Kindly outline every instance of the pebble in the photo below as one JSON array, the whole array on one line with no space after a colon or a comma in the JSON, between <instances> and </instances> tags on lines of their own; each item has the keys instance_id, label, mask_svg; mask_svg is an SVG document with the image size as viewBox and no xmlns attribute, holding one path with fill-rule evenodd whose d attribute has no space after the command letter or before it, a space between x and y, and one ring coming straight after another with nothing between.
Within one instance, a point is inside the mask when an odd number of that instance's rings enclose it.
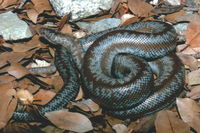
<instances>
[{"instance_id":1,"label":"pebble","mask_svg":"<svg viewBox=\"0 0 200 133\"><path fill-rule=\"evenodd\" d=\"M0 14L0 20L4 20L2 21L0 21L0 35L2 35L5 41L6 40L16 40L28 38L32 37L32 34L27 23L20 19L18 17L16 14L10 11L8 12L7 12Z\"/></svg>"}]
</instances>

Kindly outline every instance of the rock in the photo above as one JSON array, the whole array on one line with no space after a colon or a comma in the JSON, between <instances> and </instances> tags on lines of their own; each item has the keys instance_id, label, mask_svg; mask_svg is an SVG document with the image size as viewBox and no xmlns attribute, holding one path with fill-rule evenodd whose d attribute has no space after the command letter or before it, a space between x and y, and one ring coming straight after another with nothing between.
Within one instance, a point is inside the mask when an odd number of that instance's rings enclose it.
<instances>
[{"instance_id":1,"label":"rock","mask_svg":"<svg viewBox=\"0 0 200 133\"><path fill-rule=\"evenodd\" d=\"M16 40L21 39L28 38L32 36L32 34L28 26L25 22L18 18L18 16L10 11L5 13L0 14L0 20L4 20L2 21L0 21L0 35L2 35L5 40Z\"/></svg>"},{"instance_id":2,"label":"rock","mask_svg":"<svg viewBox=\"0 0 200 133\"><path fill-rule=\"evenodd\" d=\"M98 14L100 11L105 10L109 10L111 8L112 2L114 0L50 0L50 2L52 5L58 16L63 16L70 13L71 11L72 16L72 20L76 20L87 17L89 16Z\"/></svg>"},{"instance_id":3,"label":"rock","mask_svg":"<svg viewBox=\"0 0 200 133\"><path fill-rule=\"evenodd\" d=\"M103 19L99 21L98 21L92 25L90 31L91 33L95 33L106 30L106 29L115 28L113 27L118 27L120 25L121 21L120 19L112 18L106 18L108 19Z\"/></svg>"},{"instance_id":4,"label":"rock","mask_svg":"<svg viewBox=\"0 0 200 133\"><path fill-rule=\"evenodd\" d=\"M175 6L176 5L181 5L181 1L179 0L164 0L170 4Z\"/></svg>"},{"instance_id":5,"label":"rock","mask_svg":"<svg viewBox=\"0 0 200 133\"><path fill-rule=\"evenodd\" d=\"M188 26L188 23L176 23L178 24L174 25L174 29L175 28L178 35L179 42L180 41L185 41L186 40L185 36L185 32Z\"/></svg>"},{"instance_id":6,"label":"rock","mask_svg":"<svg viewBox=\"0 0 200 133\"><path fill-rule=\"evenodd\" d=\"M95 22L97 23L82 22L78 22L77 25L81 28L88 31L91 35L91 33L96 33L101 31L105 31L104 30L112 28L117 27L120 25L121 21L120 19L112 18L106 18L108 19L103 19L99 21Z\"/></svg>"}]
</instances>

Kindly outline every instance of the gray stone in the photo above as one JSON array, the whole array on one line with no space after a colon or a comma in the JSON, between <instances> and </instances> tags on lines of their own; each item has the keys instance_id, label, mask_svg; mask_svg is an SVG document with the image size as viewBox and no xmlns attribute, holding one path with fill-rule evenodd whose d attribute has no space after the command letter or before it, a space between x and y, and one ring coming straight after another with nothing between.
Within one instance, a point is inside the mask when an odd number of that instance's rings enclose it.
<instances>
[{"instance_id":1,"label":"gray stone","mask_svg":"<svg viewBox=\"0 0 200 133\"><path fill-rule=\"evenodd\" d=\"M106 30L106 29L115 28L113 27L118 27L120 25L121 21L120 19L112 18L106 18L108 19L103 19L99 21L98 21L92 25L90 31L91 33L95 33Z\"/></svg>"},{"instance_id":2,"label":"gray stone","mask_svg":"<svg viewBox=\"0 0 200 133\"><path fill-rule=\"evenodd\" d=\"M57 14L57 15L62 16L70 13L71 11L72 16L72 20L76 20L87 17L89 16L98 14L101 10L109 10L111 8L112 2L114 0L50 0L51 3L53 7Z\"/></svg>"},{"instance_id":3,"label":"gray stone","mask_svg":"<svg viewBox=\"0 0 200 133\"><path fill-rule=\"evenodd\" d=\"M16 40L21 39L28 38L32 36L32 34L30 30L28 25L25 22L18 18L18 16L10 11L5 13L0 14L0 35L2 35L5 40Z\"/></svg>"},{"instance_id":4,"label":"gray stone","mask_svg":"<svg viewBox=\"0 0 200 133\"><path fill-rule=\"evenodd\" d=\"M120 19L112 18L106 18L108 19L103 19L99 21L95 22L97 23L82 22L77 22L76 24L81 28L88 31L91 35L91 33L96 33L101 31L105 31L104 30L112 28L117 27L120 25L121 21Z\"/></svg>"}]
</instances>

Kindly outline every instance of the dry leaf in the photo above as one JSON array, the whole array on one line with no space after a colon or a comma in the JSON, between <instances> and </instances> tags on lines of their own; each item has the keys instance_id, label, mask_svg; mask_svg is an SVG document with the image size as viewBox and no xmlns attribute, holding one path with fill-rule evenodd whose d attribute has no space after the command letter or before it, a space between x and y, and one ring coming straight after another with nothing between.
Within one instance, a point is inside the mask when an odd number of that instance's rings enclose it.
<instances>
[{"instance_id":1,"label":"dry leaf","mask_svg":"<svg viewBox=\"0 0 200 133\"><path fill-rule=\"evenodd\" d=\"M192 99L199 99L200 97L200 86L194 86L191 88L191 92L189 92L187 93L187 97L191 98Z\"/></svg>"},{"instance_id":2,"label":"dry leaf","mask_svg":"<svg viewBox=\"0 0 200 133\"><path fill-rule=\"evenodd\" d=\"M34 95L34 99L37 101L34 101L34 104L38 104L43 105L49 102L49 101L57 94L53 92L48 90L41 89Z\"/></svg>"},{"instance_id":3,"label":"dry leaf","mask_svg":"<svg viewBox=\"0 0 200 133\"><path fill-rule=\"evenodd\" d=\"M199 17L195 19L190 22L186 31L185 32L186 40L186 44L189 44L191 46L196 47L200 46L200 22L199 24L200 20L200 17Z\"/></svg>"},{"instance_id":4,"label":"dry leaf","mask_svg":"<svg viewBox=\"0 0 200 133\"><path fill-rule=\"evenodd\" d=\"M55 125L60 128L73 131L76 132L85 132L89 131L93 129L92 125L89 119L85 116L79 113L68 112L67 110L58 110L60 111L56 111L45 113L45 116Z\"/></svg>"},{"instance_id":5,"label":"dry leaf","mask_svg":"<svg viewBox=\"0 0 200 133\"><path fill-rule=\"evenodd\" d=\"M200 124L199 126L200 120L200 106L193 100L189 98L177 98L176 102L177 104L178 110L180 114L183 121L187 123L187 124L193 128L199 133L200 131Z\"/></svg>"},{"instance_id":6,"label":"dry leaf","mask_svg":"<svg viewBox=\"0 0 200 133\"><path fill-rule=\"evenodd\" d=\"M17 91L16 96L20 101L21 102L24 104L29 105L27 104L32 104L34 99L33 96L28 90L21 89Z\"/></svg>"},{"instance_id":7,"label":"dry leaf","mask_svg":"<svg viewBox=\"0 0 200 133\"><path fill-rule=\"evenodd\" d=\"M124 14L121 18L121 24L119 25L125 26L139 21L139 18L133 15L129 14Z\"/></svg>"},{"instance_id":8,"label":"dry leaf","mask_svg":"<svg viewBox=\"0 0 200 133\"><path fill-rule=\"evenodd\" d=\"M79 92L75 100L76 101L81 100L83 97L83 90L80 86Z\"/></svg>"},{"instance_id":9,"label":"dry leaf","mask_svg":"<svg viewBox=\"0 0 200 133\"><path fill-rule=\"evenodd\" d=\"M15 80L16 78L12 76L8 75L4 75L6 76L0 76L0 85L3 84L11 82Z\"/></svg>"},{"instance_id":10,"label":"dry leaf","mask_svg":"<svg viewBox=\"0 0 200 133\"><path fill-rule=\"evenodd\" d=\"M41 43L39 40L39 36L37 35L35 35L29 42L25 43L15 43L13 46L13 51L16 52L26 52L30 50L35 48L39 48Z\"/></svg>"},{"instance_id":11,"label":"dry leaf","mask_svg":"<svg viewBox=\"0 0 200 133\"><path fill-rule=\"evenodd\" d=\"M34 5L34 9L40 14L44 12L42 11L48 10L52 10L52 9L48 0L30 0L32 1Z\"/></svg>"},{"instance_id":12,"label":"dry leaf","mask_svg":"<svg viewBox=\"0 0 200 133\"><path fill-rule=\"evenodd\" d=\"M185 54L180 53L176 55L178 55L178 56L181 60L183 64L189 66L191 70L197 70L198 68L198 64L197 59L190 55L187 55Z\"/></svg>"},{"instance_id":13,"label":"dry leaf","mask_svg":"<svg viewBox=\"0 0 200 133\"><path fill-rule=\"evenodd\" d=\"M23 77L28 74L29 74L29 71L24 67L17 63L11 63L11 65L7 70L9 74L17 78L18 79L22 78Z\"/></svg>"},{"instance_id":14,"label":"dry leaf","mask_svg":"<svg viewBox=\"0 0 200 133\"><path fill-rule=\"evenodd\" d=\"M189 75L187 75L188 81L188 85L196 85L200 83L200 77L199 79L200 75L200 69L193 71L187 74Z\"/></svg>"},{"instance_id":15,"label":"dry leaf","mask_svg":"<svg viewBox=\"0 0 200 133\"><path fill-rule=\"evenodd\" d=\"M37 23L37 19L39 14L35 9L30 9L26 11L27 15L30 19L32 22L36 24Z\"/></svg>"},{"instance_id":16,"label":"dry leaf","mask_svg":"<svg viewBox=\"0 0 200 133\"><path fill-rule=\"evenodd\" d=\"M14 63L18 62L27 56L27 53L23 53L11 52L2 52L4 53L0 54L0 67L1 67L7 64L8 60L10 63L13 63L16 62Z\"/></svg>"},{"instance_id":17,"label":"dry leaf","mask_svg":"<svg viewBox=\"0 0 200 133\"><path fill-rule=\"evenodd\" d=\"M180 16L184 15L185 13L185 11L183 10L179 10L181 11L170 14L166 15L165 18L166 20L172 23L176 23L177 22L177 18Z\"/></svg>"},{"instance_id":18,"label":"dry leaf","mask_svg":"<svg viewBox=\"0 0 200 133\"><path fill-rule=\"evenodd\" d=\"M178 118L174 112L170 111L166 110L168 111L163 110L163 111L158 112L157 117L155 121L156 133L190 133L190 127L180 119Z\"/></svg>"},{"instance_id":19,"label":"dry leaf","mask_svg":"<svg viewBox=\"0 0 200 133\"><path fill-rule=\"evenodd\" d=\"M62 33L67 34L72 34L72 30L71 25L67 24L65 24L61 30Z\"/></svg>"},{"instance_id":20,"label":"dry leaf","mask_svg":"<svg viewBox=\"0 0 200 133\"><path fill-rule=\"evenodd\" d=\"M155 114L149 115L142 118L139 122L134 128L134 131L137 133L146 133L150 132L151 129L154 128L155 118L156 120L157 113Z\"/></svg>"},{"instance_id":21,"label":"dry leaf","mask_svg":"<svg viewBox=\"0 0 200 133\"><path fill-rule=\"evenodd\" d=\"M0 97L0 115L1 113L0 118L0 129L5 126L12 116L13 113L16 107L17 103L17 99L12 97L15 95L16 91L13 89L9 89L4 95Z\"/></svg>"},{"instance_id":22,"label":"dry leaf","mask_svg":"<svg viewBox=\"0 0 200 133\"><path fill-rule=\"evenodd\" d=\"M73 105L75 105L82 109L83 110L87 112L90 111L95 112L99 110L99 105L95 103L90 99L85 100L85 99L81 101L76 103L73 102Z\"/></svg>"},{"instance_id":23,"label":"dry leaf","mask_svg":"<svg viewBox=\"0 0 200 133\"><path fill-rule=\"evenodd\" d=\"M22 0L0 0L0 8L5 8L12 5L17 5L17 4L22 2Z\"/></svg>"},{"instance_id":24,"label":"dry leaf","mask_svg":"<svg viewBox=\"0 0 200 133\"><path fill-rule=\"evenodd\" d=\"M135 14L140 17L146 17L150 16L151 12L153 8L153 6L149 4L142 0L128 0L128 6L131 11Z\"/></svg>"},{"instance_id":25,"label":"dry leaf","mask_svg":"<svg viewBox=\"0 0 200 133\"><path fill-rule=\"evenodd\" d=\"M115 124L117 125L113 125L112 127L116 132L117 133L127 133L128 131L127 125L126 127L124 124Z\"/></svg>"}]
</instances>

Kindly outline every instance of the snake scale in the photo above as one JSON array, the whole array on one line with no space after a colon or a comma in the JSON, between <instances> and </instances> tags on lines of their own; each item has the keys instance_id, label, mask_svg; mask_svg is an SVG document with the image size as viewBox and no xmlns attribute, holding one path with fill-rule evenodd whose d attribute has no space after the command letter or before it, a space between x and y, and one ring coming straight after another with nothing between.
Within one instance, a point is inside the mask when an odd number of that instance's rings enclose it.
<instances>
[{"instance_id":1,"label":"snake scale","mask_svg":"<svg viewBox=\"0 0 200 133\"><path fill-rule=\"evenodd\" d=\"M123 26L106 30L83 38L77 39L68 34L63 34L50 29L44 28L40 29L40 34L48 41L56 46L55 64L64 81L64 86L50 102L43 106L39 106L40 112L39 110L40 115L44 115L44 113L60 109L74 99L78 92L79 84L81 84L86 97L90 98L100 105L110 115L123 119L136 119L149 114L153 113L162 109L173 103L176 97L182 92L184 83L184 66L176 55L175 53L176 41L176 31L170 24L159 21L147 21L145 22L140 22L127 26ZM15 111L13 117L14 119L24 121L38 121L27 112L23 112Z\"/></svg>"}]
</instances>

